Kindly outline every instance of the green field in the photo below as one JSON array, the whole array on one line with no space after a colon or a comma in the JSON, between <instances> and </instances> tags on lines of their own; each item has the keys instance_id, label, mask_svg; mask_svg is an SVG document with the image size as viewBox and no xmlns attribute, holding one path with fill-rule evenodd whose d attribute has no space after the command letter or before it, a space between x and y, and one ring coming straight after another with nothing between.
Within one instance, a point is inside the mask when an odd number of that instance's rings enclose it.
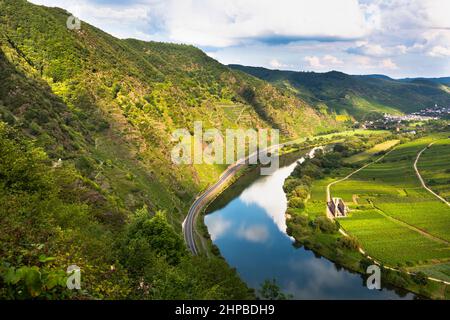
<instances>
[{"instance_id":1,"label":"green field","mask_svg":"<svg viewBox=\"0 0 450 320\"><path fill-rule=\"evenodd\" d=\"M371 148L363 152L350 157L345 160L346 163L356 163L367 160L378 153L385 151L390 149L396 145L401 141L398 140L389 140L378 144Z\"/></svg>"},{"instance_id":2,"label":"green field","mask_svg":"<svg viewBox=\"0 0 450 320\"><path fill-rule=\"evenodd\" d=\"M445 181L449 164L449 139L443 141L449 134L433 134L398 146L382 160L359 172L347 180L332 186L331 190L332 196L342 197L351 210L348 217L339 219L340 224L347 233L356 237L365 251L374 258L388 265L405 267L410 269L417 268L435 277L450 280L449 274L438 270L447 270L450 259L450 208L423 188L414 171L413 166L417 153L433 141L440 141L422 155L424 162L419 162L419 170L423 168L425 180L443 178ZM325 191L327 184L349 173L354 169L344 168L331 177L314 182L306 210L311 217L324 214ZM440 191L449 189L449 183L440 185ZM366 151L365 155L378 153ZM378 156L372 156L374 161ZM440 266L437 271L436 263ZM356 156L363 157L362 153Z\"/></svg>"},{"instance_id":3,"label":"green field","mask_svg":"<svg viewBox=\"0 0 450 320\"><path fill-rule=\"evenodd\" d=\"M449 201L450 201L450 139L444 139L438 141L431 147L423 153L418 164L418 168L427 184L434 191Z\"/></svg>"}]
</instances>

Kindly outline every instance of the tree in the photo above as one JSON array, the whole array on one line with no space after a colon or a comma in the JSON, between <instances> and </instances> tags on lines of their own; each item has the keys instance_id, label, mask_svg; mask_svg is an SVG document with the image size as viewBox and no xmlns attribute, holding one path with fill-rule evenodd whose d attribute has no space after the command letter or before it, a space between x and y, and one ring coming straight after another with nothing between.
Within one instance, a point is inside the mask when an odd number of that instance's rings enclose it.
<instances>
[{"instance_id":1,"label":"tree","mask_svg":"<svg viewBox=\"0 0 450 320\"><path fill-rule=\"evenodd\" d=\"M418 284L421 285L426 286L428 282L428 278L426 274L422 272L418 272L412 276L413 281Z\"/></svg>"},{"instance_id":2,"label":"tree","mask_svg":"<svg viewBox=\"0 0 450 320\"><path fill-rule=\"evenodd\" d=\"M135 271L142 270L145 266L145 262L153 260L155 256L165 258L169 264L174 265L178 264L186 252L183 240L180 236L167 221L164 211L158 211L151 219L146 207L136 211L136 215L129 228L127 233L124 250L124 256L133 258Z\"/></svg>"},{"instance_id":3,"label":"tree","mask_svg":"<svg viewBox=\"0 0 450 320\"><path fill-rule=\"evenodd\" d=\"M262 299L267 300L285 300L290 299L293 297L291 295L283 293L277 284L275 279L271 279L273 280L265 280L261 286L261 288L259 291L259 295Z\"/></svg>"},{"instance_id":4,"label":"tree","mask_svg":"<svg viewBox=\"0 0 450 320\"><path fill-rule=\"evenodd\" d=\"M300 209L304 209L305 207L304 200L302 198L296 197L292 197L289 201L289 207L294 208Z\"/></svg>"},{"instance_id":5,"label":"tree","mask_svg":"<svg viewBox=\"0 0 450 320\"><path fill-rule=\"evenodd\" d=\"M297 197L302 198L300 199L305 199L307 198L309 194L309 190L307 186L302 185L298 185L293 191L293 194Z\"/></svg>"}]
</instances>

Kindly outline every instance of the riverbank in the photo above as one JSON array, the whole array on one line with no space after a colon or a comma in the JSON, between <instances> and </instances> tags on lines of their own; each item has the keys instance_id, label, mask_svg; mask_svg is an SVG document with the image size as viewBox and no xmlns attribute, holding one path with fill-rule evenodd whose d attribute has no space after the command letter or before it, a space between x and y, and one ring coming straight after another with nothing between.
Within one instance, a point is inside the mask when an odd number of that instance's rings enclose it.
<instances>
[{"instance_id":1,"label":"riverbank","mask_svg":"<svg viewBox=\"0 0 450 320\"><path fill-rule=\"evenodd\" d=\"M250 287L258 289L265 281L275 279L281 291L291 295L294 299L413 299L415 295L383 285L383 291L369 290L363 285L363 279L360 274L345 269L305 248L295 248L293 238L285 234L287 229L285 215L287 204L286 193L282 190L285 180L295 168L297 160L305 157L305 153L296 155L292 154L292 162L288 161L280 165L279 169L270 176L261 176L257 173L253 180L250 172L243 176L210 205L204 220L214 244L220 249L220 253L229 265L237 271L242 279Z\"/></svg>"}]
</instances>

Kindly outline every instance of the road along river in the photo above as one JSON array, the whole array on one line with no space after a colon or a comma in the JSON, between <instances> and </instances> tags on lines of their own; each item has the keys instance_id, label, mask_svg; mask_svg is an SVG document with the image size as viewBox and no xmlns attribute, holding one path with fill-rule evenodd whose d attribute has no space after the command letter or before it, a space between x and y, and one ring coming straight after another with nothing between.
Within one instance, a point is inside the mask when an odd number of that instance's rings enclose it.
<instances>
[{"instance_id":1,"label":"road along river","mask_svg":"<svg viewBox=\"0 0 450 320\"><path fill-rule=\"evenodd\" d=\"M208 209L209 214L205 216L205 223L213 241L219 248L222 255L231 266L236 268L242 279L251 287L258 289L264 280L275 278L278 284L284 292L292 294L295 299L413 299L414 295L401 290L395 290L385 287L381 290L367 290L363 276L346 270L304 248L295 248L293 239L286 234L286 226L285 213L287 206L286 196L282 188L284 181L290 174L295 167L297 161L301 156L297 155L288 160L271 176L261 176L254 174L252 179L242 177L215 200Z\"/></svg>"}]
</instances>

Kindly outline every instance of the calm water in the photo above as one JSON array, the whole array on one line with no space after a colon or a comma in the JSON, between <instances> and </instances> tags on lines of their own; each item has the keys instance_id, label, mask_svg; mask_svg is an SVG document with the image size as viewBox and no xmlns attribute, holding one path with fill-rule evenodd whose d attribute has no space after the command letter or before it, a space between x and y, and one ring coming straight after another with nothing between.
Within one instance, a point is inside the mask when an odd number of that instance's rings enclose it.
<instances>
[{"instance_id":1,"label":"calm water","mask_svg":"<svg viewBox=\"0 0 450 320\"><path fill-rule=\"evenodd\" d=\"M414 294L384 288L380 290L370 290L365 287L365 281L361 275L350 272L337 266L325 258L317 257L314 253L303 248L297 249L293 246L293 239L286 234L285 212L287 207L287 199L282 187L285 179L289 176L295 166L295 162L279 169L273 176L257 176L252 182L244 181L243 185L232 188L218 200L222 208L218 209L204 218L213 242L220 248L221 253L230 265L236 268L242 278L250 287L259 288L263 280L275 278L283 291L291 294L297 299L414 299Z\"/></svg>"}]
</instances>

